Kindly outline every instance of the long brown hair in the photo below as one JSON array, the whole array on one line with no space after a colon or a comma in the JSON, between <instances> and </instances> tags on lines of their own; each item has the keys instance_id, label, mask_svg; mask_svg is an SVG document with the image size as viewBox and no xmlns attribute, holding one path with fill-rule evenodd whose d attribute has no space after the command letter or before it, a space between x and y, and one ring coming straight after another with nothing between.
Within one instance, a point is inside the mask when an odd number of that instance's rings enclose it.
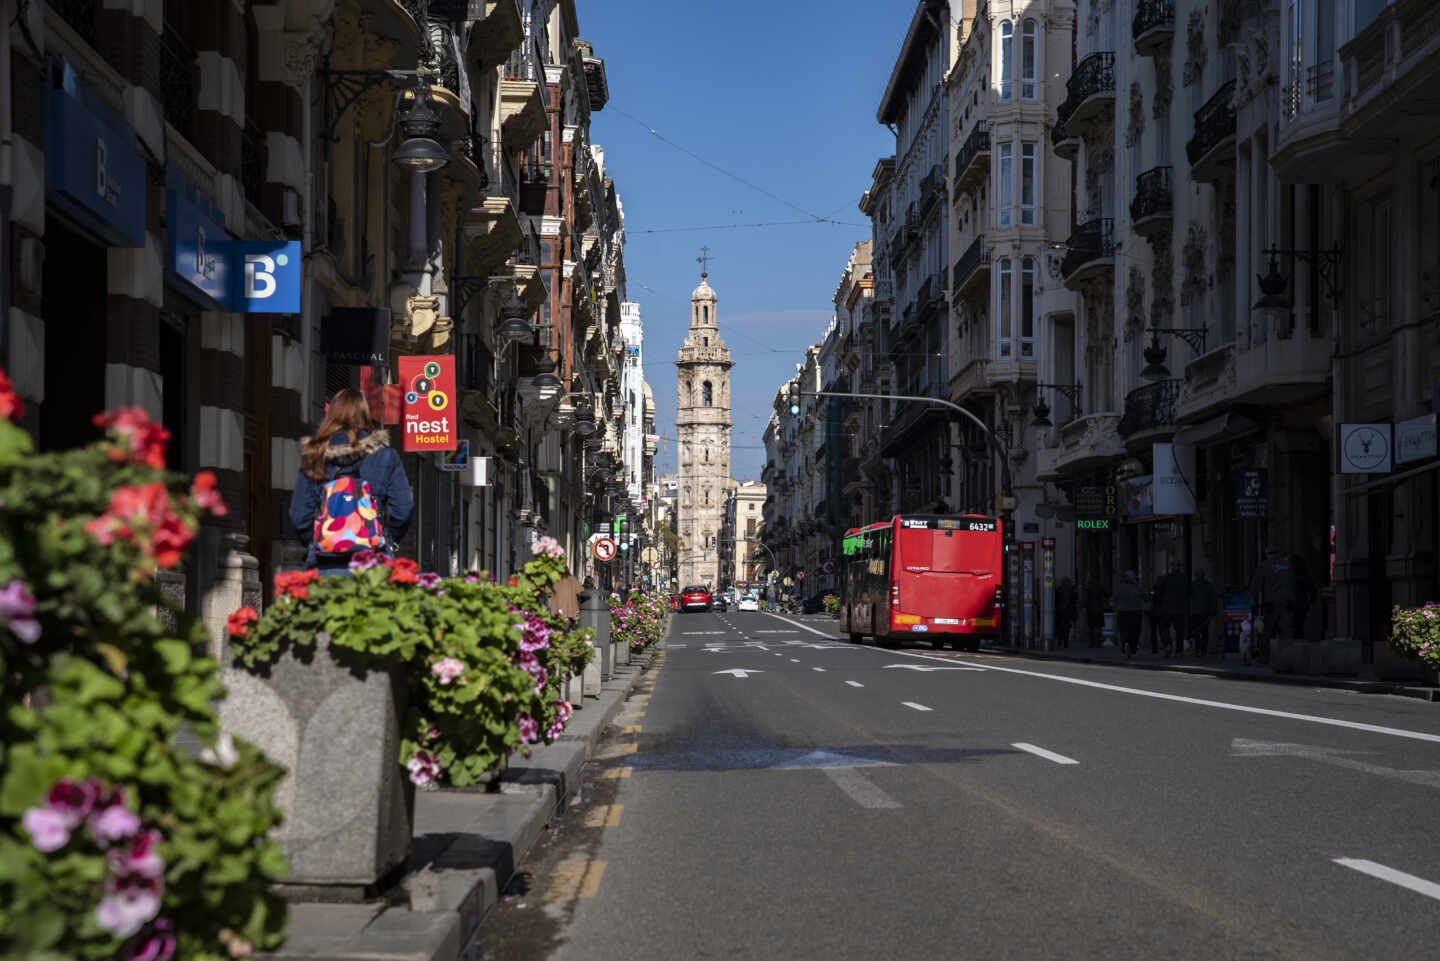
<instances>
[{"instance_id":1,"label":"long brown hair","mask_svg":"<svg viewBox=\"0 0 1440 961\"><path fill-rule=\"evenodd\" d=\"M303 472L313 479L322 480L326 477L324 455L330 444L331 438L338 433L345 433L347 441L352 444L358 441L360 431L372 429L373 423L367 400L361 392L351 389L342 389L335 394L328 407L324 418L315 434L305 443L301 459Z\"/></svg>"}]
</instances>

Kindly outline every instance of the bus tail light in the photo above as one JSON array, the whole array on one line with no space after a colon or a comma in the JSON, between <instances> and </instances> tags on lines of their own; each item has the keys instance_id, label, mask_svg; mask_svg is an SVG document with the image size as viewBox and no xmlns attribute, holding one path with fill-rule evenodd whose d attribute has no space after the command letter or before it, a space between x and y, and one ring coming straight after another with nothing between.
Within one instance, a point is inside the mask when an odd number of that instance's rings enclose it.
<instances>
[{"instance_id":1,"label":"bus tail light","mask_svg":"<svg viewBox=\"0 0 1440 961\"><path fill-rule=\"evenodd\" d=\"M890 593L890 606L898 610L900 603L900 594L898 582L892 582Z\"/></svg>"}]
</instances>

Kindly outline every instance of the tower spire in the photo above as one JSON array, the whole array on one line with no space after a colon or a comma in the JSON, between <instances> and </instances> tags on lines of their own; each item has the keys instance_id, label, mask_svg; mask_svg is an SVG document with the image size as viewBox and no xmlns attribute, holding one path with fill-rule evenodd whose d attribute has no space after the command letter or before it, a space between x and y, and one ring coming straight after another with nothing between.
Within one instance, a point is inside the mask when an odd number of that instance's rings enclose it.
<instances>
[{"instance_id":1,"label":"tower spire","mask_svg":"<svg viewBox=\"0 0 1440 961\"><path fill-rule=\"evenodd\" d=\"M708 246L702 246L702 255L696 258L697 262L702 265L702 271L701 276L703 280L708 277L708 261L711 259Z\"/></svg>"}]
</instances>

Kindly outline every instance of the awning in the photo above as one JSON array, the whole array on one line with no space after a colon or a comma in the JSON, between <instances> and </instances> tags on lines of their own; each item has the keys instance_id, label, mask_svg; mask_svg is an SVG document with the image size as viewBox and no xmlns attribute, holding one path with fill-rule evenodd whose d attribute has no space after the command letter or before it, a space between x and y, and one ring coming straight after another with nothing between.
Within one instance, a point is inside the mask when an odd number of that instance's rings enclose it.
<instances>
[{"instance_id":1,"label":"awning","mask_svg":"<svg viewBox=\"0 0 1440 961\"><path fill-rule=\"evenodd\" d=\"M1199 444L1214 444L1261 430L1263 426L1247 417L1233 412L1220 415L1195 425L1177 431L1173 438L1174 443L1190 445Z\"/></svg>"}]
</instances>

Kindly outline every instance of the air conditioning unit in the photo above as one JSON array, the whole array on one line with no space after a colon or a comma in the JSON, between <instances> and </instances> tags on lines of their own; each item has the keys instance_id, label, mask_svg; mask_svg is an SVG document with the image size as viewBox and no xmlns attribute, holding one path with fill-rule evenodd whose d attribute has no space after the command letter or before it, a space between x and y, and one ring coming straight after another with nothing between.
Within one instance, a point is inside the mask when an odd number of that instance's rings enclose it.
<instances>
[{"instance_id":1,"label":"air conditioning unit","mask_svg":"<svg viewBox=\"0 0 1440 961\"><path fill-rule=\"evenodd\" d=\"M467 469L460 473L460 483L466 487L485 487L490 486L490 481L493 471L493 457L476 457L472 456L469 460Z\"/></svg>"}]
</instances>

